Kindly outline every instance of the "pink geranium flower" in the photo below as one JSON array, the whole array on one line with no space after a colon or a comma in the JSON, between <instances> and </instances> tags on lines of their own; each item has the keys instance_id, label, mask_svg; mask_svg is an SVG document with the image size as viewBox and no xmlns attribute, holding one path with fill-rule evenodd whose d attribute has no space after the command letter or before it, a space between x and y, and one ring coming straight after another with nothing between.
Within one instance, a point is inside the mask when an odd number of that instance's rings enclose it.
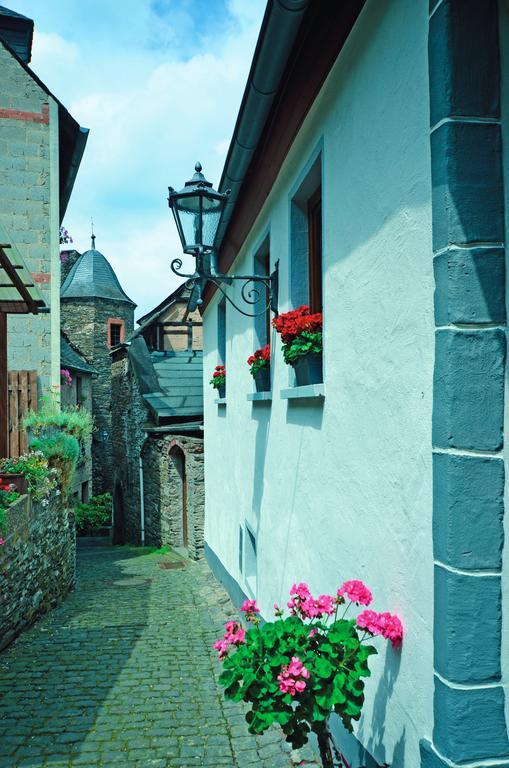
<instances>
[{"instance_id":1,"label":"pink geranium flower","mask_svg":"<svg viewBox=\"0 0 509 768\"><path fill-rule=\"evenodd\" d=\"M292 697L298 693L303 692L306 688L306 681L310 676L309 670L303 665L301 660L297 657L292 657L291 664L281 667L281 671L277 678L279 682L279 688L282 693L289 693Z\"/></svg>"},{"instance_id":2,"label":"pink geranium flower","mask_svg":"<svg viewBox=\"0 0 509 768\"><path fill-rule=\"evenodd\" d=\"M240 610L246 614L253 613L261 613L256 603L256 600L249 600L247 599L243 602Z\"/></svg>"},{"instance_id":3,"label":"pink geranium flower","mask_svg":"<svg viewBox=\"0 0 509 768\"><path fill-rule=\"evenodd\" d=\"M378 635L390 640L393 646L396 647L402 642L403 634L403 626L401 621L398 617L387 612L380 613L370 610L364 610L357 618L357 626L366 630L373 635Z\"/></svg>"},{"instance_id":4,"label":"pink geranium flower","mask_svg":"<svg viewBox=\"0 0 509 768\"><path fill-rule=\"evenodd\" d=\"M345 596L352 602L368 606L372 601L372 594L369 588L360 580L352 580L344 582L344 583L337 593L339 598Z\"/></svg>"}]
</instances>

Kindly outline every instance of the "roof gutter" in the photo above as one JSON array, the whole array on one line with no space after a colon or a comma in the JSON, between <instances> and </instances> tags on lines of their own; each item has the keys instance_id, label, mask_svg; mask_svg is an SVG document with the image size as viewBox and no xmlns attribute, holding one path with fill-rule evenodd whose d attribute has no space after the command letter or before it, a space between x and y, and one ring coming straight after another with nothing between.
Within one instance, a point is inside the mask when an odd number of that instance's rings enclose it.
<instances>
[{"instance_id":1,"label":"roof gutter","mask_svg":"<svg viewBox=\"0 0 509 768\"><path fill-rule=\"evenodd\" d=\"M215 247L219 250L230 221L233 215L236 203L250 164L257 147L275 98L293 46L306 11L312 0L269 0L267 5L247 82L219 186L221 193L230 188L231 192L225 208L216 238Z\"/></svg>"}]
</instances>

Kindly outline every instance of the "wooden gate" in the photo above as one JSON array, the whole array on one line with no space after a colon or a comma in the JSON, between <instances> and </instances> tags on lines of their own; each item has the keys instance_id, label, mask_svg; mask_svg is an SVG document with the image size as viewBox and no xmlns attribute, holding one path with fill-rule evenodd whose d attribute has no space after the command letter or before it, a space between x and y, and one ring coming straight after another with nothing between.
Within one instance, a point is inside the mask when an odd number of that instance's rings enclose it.
<instances>
[{"instance_id":1,"label":"wooden gate","mask_svg":"<svg viewBox=\"0 0 509 768\"><path fill-rule=\"evenodd\" d=\"M8 376L8 405L9 427L9 456L18 456L27 450L27 437L22 425L23 419L29 410L37 410L37 373L34 369L30 371L9 371Z\"/></svg>"}]
</instances>

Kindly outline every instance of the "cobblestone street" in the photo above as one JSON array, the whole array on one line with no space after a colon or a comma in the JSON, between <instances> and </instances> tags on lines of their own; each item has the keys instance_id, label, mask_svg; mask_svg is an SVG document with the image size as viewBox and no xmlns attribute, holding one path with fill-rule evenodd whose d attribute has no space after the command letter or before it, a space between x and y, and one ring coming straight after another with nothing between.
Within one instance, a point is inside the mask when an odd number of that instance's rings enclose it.
<instances>
[{"instance_id":1,"label":"cobblestone street","mask_svg":"<svg viewBox=\"0 0 509 768\"><path fill-rule=\"evenodd\" d=\"M227 766L277 768L306 763L307 754L292 755L284 749L279 731L273 730L261 737L249 736L241 707L225 701L216 681L220 670L211 647L233 607L204 563L180 562L174 554L162 554L134 548L113 548L92 542L79 550L77 588L58 609L47 615L0 656L0 768L68 768L72 766L154 768L204 766Z\"/></svg>"}]
</instances>

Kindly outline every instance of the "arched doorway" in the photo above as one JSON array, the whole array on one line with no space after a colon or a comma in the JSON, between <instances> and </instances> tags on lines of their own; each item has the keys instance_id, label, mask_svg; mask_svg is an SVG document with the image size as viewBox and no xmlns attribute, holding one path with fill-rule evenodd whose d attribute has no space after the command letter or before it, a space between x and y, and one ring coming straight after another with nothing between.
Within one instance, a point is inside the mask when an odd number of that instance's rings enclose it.
<instances>
[{"instance_id":1,"label":"arched doorway","mask_svg":"<svg viewBox=\"0 0 509 768\"><path fill-rule=\"evenodd\" d=\"M121 485L118 483L115 487L113 499L113 545L125 544L125 518L123 494Z\"/></svg>"},{"instance_id":2,"label":"arched doorway","mask_svg":"<svg viewBox=\"0 0 509 768\"><path fill-rule=\"evenodd\" d=\"M184 547L188 547L188 528L187 505L187 488L186 471L185 454L179 446L175 445L171 448L169 456L174 467L180 478L180 486L179 501L181 506L182 532L182 542Z\"/></svg>"}]
</instances>

